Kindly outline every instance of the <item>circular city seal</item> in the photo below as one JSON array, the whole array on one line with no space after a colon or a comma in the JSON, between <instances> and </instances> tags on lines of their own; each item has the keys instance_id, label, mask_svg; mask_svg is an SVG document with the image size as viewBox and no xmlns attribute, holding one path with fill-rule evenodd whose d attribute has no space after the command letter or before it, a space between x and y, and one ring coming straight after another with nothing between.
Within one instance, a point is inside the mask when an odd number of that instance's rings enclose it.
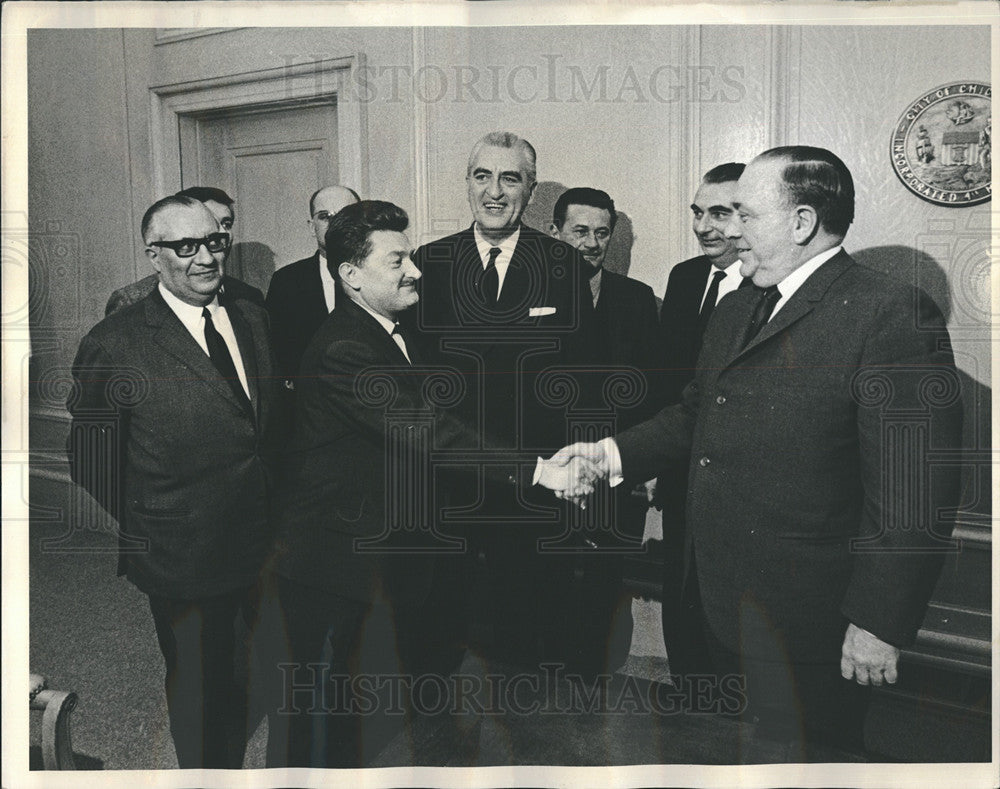
<instances>
[{"instance_id":1,"label":"circular city seal","mask_svg":"<svg viewBox=\"0 0 1000 789\"><path fill-rule=\"evenodd\" d=\"M978 82L955 82L936 88L912 102L902 114L894 129L891 144L891 160L895 173L906 187L916 195L934 204L945 206L964 206L975 205L991 199L991 85Z\"/></svg>"}]
</instances>

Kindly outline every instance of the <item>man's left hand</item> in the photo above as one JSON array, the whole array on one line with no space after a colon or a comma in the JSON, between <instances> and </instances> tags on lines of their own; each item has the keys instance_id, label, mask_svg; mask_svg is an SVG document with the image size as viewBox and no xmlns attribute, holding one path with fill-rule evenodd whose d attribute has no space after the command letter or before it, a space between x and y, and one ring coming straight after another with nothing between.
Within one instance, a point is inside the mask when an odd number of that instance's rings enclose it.
<instances>
[{"instance_id":1,"label":"man's left hand","mask_svg":"<svg viewBox=\"0 0 1000 789\"><path fill-rule=\"evenodd\" d=\"M842 648L841 673L846 680L855 679L859 684L881 686L884 681L891 684L897 682L897 664L900 653L899 649L881 640L869 632L852 624L848 626Z\"/></svg>"}]
</instances>

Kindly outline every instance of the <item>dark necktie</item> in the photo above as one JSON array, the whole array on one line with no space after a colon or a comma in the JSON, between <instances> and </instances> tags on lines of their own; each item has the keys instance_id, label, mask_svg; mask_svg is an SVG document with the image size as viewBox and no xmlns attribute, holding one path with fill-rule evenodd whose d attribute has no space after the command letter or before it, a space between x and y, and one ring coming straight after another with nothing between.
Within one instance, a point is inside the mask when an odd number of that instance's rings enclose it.
<instances>
[{"instance_id":1,"label":"dark necktie","mask_svg":"<svg viewBox=\"0 0 1000 789\"><path fill-rule=\"evenodd\" d=\"M781 295L776 285L759 289L759 298L749 325L746 332L742 346L743 349L755 338L763 326L768 322Z\"/></svg>"},{"instance_id":2,"label":"dark necktie","mask_svg":"<svg viewBox=\"0 0 1000 789\"><path fill-rule=\"evenodd\" d=\"M717 270L714 274L705 297L699 316L699 326L703 334L718 299L719 287L722 279L726 277L726 272L722 270Z\"/></svg>"},{"instance_id":3,"label":"dark necktie","mask_svg":"<svg viewBox=\"0 0 1000 789\"><path fill-rule=\"evenodd\" d=\"M407 340L406 334L398 322L394 327L392 332L393 340L407 358L408 362L412 365L414 361L413 348Z\"/></svg>"},{"instance_id":4,"label":"dark necktie","mask_svg":"<svg viewBox=\"0 0 1000 789\"><path fill-rule=\"evenodd\" d=\"M252 415L252 408L248 397L239 379L233 359L226 343L214 326L211 314L207 308L203 308L203 317L205 321L204 333L211 360L216 368L229 385L237 399L248 413Z\"/></svg>"},{"instance_id":5,"label":"dark necktie","mask_svg":"<svg viewBox=\"0 0 1000 789\"><path fill-rule=\"evenodd\" d=\"M496 265L496 260L502 250L496 246L489 249L489 257L480 281L480 293L485 303L489 306L495 306L498 300L499 284L499 277Z\"/></svg>"}]
</instances>

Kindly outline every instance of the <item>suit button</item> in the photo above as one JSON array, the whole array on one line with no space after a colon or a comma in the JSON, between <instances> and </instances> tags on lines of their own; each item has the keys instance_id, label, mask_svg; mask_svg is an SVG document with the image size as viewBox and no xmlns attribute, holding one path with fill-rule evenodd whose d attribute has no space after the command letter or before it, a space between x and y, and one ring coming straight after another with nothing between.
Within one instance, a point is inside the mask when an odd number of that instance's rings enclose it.
<instances>
[{"instance_id":1,"label":"suit button","mask_svg":"<svg viewBox=\"0 0 1000 789\"><path fill-rule=\"evenodd\" d=\"M719 394L716 399L716 403L721 406L721 405L725 404L727 398L723 395Z\"/></svg>"},{"instance_id":2,"label":"suit button","mask_svg":"<svg viewBox=\"0 0 1000 789\"><path fill-rule=\"evenodd\" d=\"M407 428L408 431L411 431L415 430L415 426L413 425L408 425Z\"/></svg>"},{"instance_id":3,"label":"suit button","mask_svg":"<svg viewBox=\"0 0 1000 789\"><path fill-rule=\"evenodd\" d=\"M710 464L710 460L707 456L703 456L698 462L701 467L706 467Z\"/></svg>"}]
</instances>

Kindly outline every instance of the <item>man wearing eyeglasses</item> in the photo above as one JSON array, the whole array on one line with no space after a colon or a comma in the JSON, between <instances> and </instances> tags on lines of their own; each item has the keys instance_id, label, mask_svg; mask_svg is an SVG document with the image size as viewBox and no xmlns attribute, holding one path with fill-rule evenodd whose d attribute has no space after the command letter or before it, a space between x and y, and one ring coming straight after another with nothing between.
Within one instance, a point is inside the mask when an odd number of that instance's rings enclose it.
<instances>
[{"instance_id":1,"label":"man wearing eyeglasses","mask_svg":"<svg viewBox=\"0 0 1000 789\"><path fill-rule=\"evenodd\" d=\"M172 195L153 204L142 219L142 237L159 281L149 296L106 317L83 338L73 367L74 387L67 406L73 418L68 445L71 474L119 524L119 571L147 595L166 669L166 702L180 768L240 768L245 740L245 684L236 680L234 628L254 621L254 585L270 541L266 518L271 477L266 439L273 410L273 372L265 309L248 300L220 292L230 237L202 201Z\"/></svg>"},{"instance_id":2,"label":"man wearing eyeglasses","mask_svg":"<svg viewBox=\"0 0 1000 789\"><path fill-rule=\"evenodd\" d=\"M271 326L279 373L283 378L287 389L293 389L303 354L310 340L335 306L337 293L337 286L328 268L325 252L325 235L331 218L345 206L359 202L359 195L347 186L331 185L319 189L310 198L308 224L316 238L317 250L313 255L280 268L272 275L267 294L266 305L271 321Z\"/></svg>"},{"instance_id":3,"label":"man wearing eyeglasses","mask_svg":"<svg viewBox=\"0 0 1000 789\"><path fill-rule=\"evenodd\" d=\"M207 186L193 186L177 192L177 196L193 198L203 203L216 219L221 230L231 234L235 221L234 201L223 189ZM159 280L156 273L118 289L111 294L105 309L106 316L122 308L145 298L156 286ZM223 287L231 296L235 295L262 304L264 295L256 288L232 277L226 277Z\"/></svg>"}]
</instances>

